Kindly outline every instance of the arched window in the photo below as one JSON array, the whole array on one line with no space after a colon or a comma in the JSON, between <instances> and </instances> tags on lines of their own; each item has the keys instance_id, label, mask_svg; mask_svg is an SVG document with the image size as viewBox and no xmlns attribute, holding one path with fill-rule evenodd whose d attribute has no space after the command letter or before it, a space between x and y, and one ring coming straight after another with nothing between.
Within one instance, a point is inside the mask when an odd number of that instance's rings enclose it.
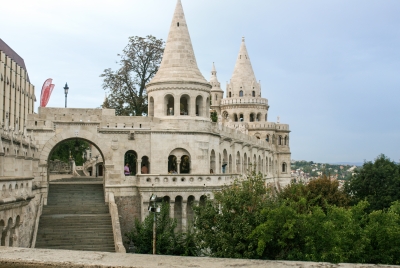
<instances>
[{"instance_id":1,"label":"arched window","mask_svg":"<svg viewBox=\"0 0 400 268\"><path fill-rule=\"evenodd\" d=\"M150 97L149 104L149 109L148 107L149 113L148 112L149 116L154 116L154 98L152 97Z\"/></svg>"},{"instance_id":2,"label":"arched window","mask_svg":"<svg viewBox=\"0 0 400 268\"><path fill-rule=\"evenodd\" d=\"M216 151L212 150L210 156L210 171L211 175L213 173L219 173L216 169L216 157L215 152Z\"/></svg>"},{"instance_id":3,"label":"arched window","mask_svg":"<svg viewBox=\"0 0 400 268\"><path fill-rule=\"evenodd\" d=\"M258 112L256 121L260 122L261 120L261 113L259 113Z\"/></svg>"},{"instance_id":4,"label":"arched window","mask_svg":"<svg viewBox=\"0 0 400 268\"><path fill-rule=\"evenodd\" d=\"M216 93L215 96L215 100L218 100L218 97Z\"/></svg>"},{"instance_id":5,"label":"arched window","mask_svg":"<svg viewBox=\"0 0 400 268\"><path fill-rule=\"evenodd\" d=\"M229 155L229 173L232 174L233 173L232 160L232 155Z\"/></svg>"},{"instance_id":6,"label":"arched window","mask_svg":"<svg viewBox=\"0 0 400 268\"><path fill-rule=\"evenodd\" d=\"M185 116L189 115L189 108L190 98L189 96L185 94L186 95L182 95L180 99L180 115L184 115Z\"/></svg>"},{"instance_id":7,"label":"arched window","mask_svg":"<svg viewBox=\"0 0 400 268\"><path fill-rule=\"evenodd\" d=\"M231 92L229 92L229 97L231 97Z\"/></svg>"},{"instance_id":8,"label":"arched window","mask_svg":"<svg viewBox=\"0 0 400 268\"><path fill-rule=\"evenodd\" d=\"M270 140L270 136L268 134L266 137L266 142L269 142Z\"/></svg>"},{"instance_id":9,"label":"arched window","mask_svg":"<svg viewBox=\"0 0 400 268\"><path fill-rule=\"evenodd\" d=\"M284 145L288 145L288 136L285 136L284 141Z\"/></svg>"},{"instance_id":10,"label":"arched window","mask_svg":"<svg viewBox=\"0 0 400 268\"><path fill-rule=\"evenodd\" d=\"M268 114L265 114L265 122L269 121L267 120Z\"/></svg>"},{"instance_id":11,"label":"arched window","mask_svg":"<svg viewBox=\"0 0 400 268\"><path fill-rule=\"evenodd\" d=\"M239 117L240 122L243 122L244 120L243 114L240 114Z\"/></svg>"},{"instance_id":12,"label":"arched window","mask_svg":"<svg viewBox=\"0 0 400 268\"><path fill-rule=\"evenodd\" d=\"M180 170L180 174L189 174L190 172L190 157L188 155L184 155L181 157Z\"/></svg>"},{"instance_id":13,"label":"arched window","mask_svg":"<svg viewBox=\"0 0 400 268\"><path fill-rule=\"evenodd\" d=\"M204 116L203 105L203 97L201 96L197 96L196 101L196 116Z\"/></svg>"},{"instance_id":14,"label":"arched window","mask_svg":"<svg viewBox=\"0 0 400 268\"><path fill-rule=\"evenodd\" d=\"M255 118L255 114L253 113L251 113L250 116L250 122L254 122Z\"/></svg>"},{"instance_id":15,"label":"arched window","mask_svg":"<svg viewBox=\"0 0 400 268\"><path fill-rule=\"evenodd\" d=\"M223 152L222 167L222 173L226 173L227 172L226 167L228 164L228 157L226 149L224 149Z\"/></svg>"},{"instance_id":16,"label":"arched window","mask_svg":"<svg viewBox=\"0 0 400 268\"><path fill-rule=\"evenodd\" d=\"M240 174L241 172L241 160L240 153L238 150L236 157L236 172Z\"/></svg>"},{"instance_id":17,"label":"arched window","mask_svg":"<svg viewBox=\"0 0 400 268\"><path fill-rule=\"evenodd\" d=\"M150 165L149 158L147 156L143 156L142 158L141 169L141 173L144 174L150 174Z\"/></svg>"},{"instance_id":18,"label":"arched window","mask_svg":"<svg viewBox=\"0 0 400 268\"><path fill-rule=\"evenodd\" d=\"M252 97L255 97L255 91L252 91Z\"/></svg>"},{"instance_id":19,"label":"arched window","mask_svg":"<svg viewBox=\"0 0 400 268\"><path fill-rule=\"evenodd\" d=\"M170 94L169 94L165 96L165 101L164 99L166 115L171 116L175 115L174 114L174 97Z\"/></svg>"},{"instance_id":20,"label":"arched window","mask_svg":"<svg viewBox=\"0 0 400 268\"><path fill-rule=\"evenodd\" d=\"M177 159L175 155L169 155L168 160L168 173L171 174L176 174L178 169L177 168Z\"/></svg>"},{"instance_id":21,"label":"arched window","mask_svg":"<svg viewBox=\"0 0 400 268\"><path fill-rule=\"evenodd\" d=\"M278 143L280 145L282 145L282 136L279 136Z\"/></svg>"},{"instance_id":22,"label":"arched window","mask_svg":"<svg viewBox=\"0 0 400 268\"><path fill-rule=\"evenodd\" d=\"M239 97L243 97L243 91L241 89L239 92Z\"/></svg>"},{"instance_id":23,"label":"arched window","mask_svg":"<svg viewBox=\"0 0 400 268\"><path fill-rule=\"evenodd\" d=\"M236 113L234 115L234 121L237 122L238 122L238 117Z\"/></svg>"},{"instance_id":24,"label":"arched window","mask_svg":"<svg viewBox=\"0 0 400 268\"><path fill-rule=\"evenodd\" d=\"M126 152L124 158L124 165L128 164L129 170L131 176L135 176L137 173L137 154L135 151L131 150L130 150Z\"/></svg>"},{"instance_id":25,"label":"arched window","mask_svg":"<svg viewBox=\"0 0 400 268\"><path fill-rule=\"evenodd\" d=\"M282 172L285 173L287 172L287 167L286 163L283 163L282 166Z\"/></svg>"}]
</instances>

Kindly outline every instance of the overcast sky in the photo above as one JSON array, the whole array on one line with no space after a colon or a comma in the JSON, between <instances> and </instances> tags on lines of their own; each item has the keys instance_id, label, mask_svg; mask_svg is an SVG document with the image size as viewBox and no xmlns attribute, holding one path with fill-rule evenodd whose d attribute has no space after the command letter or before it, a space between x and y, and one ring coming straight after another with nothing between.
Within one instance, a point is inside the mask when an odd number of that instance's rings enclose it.
<instances>
[{"instance_id":1,"label":"overcast sky","mask_svg":"<svg viewBox=\"0 0 400 268\"><path fill-rule=\"evenodd\" d=\"M198 65L207 81L214 61L223 90L233 71L242 36L246 37L246 43L256 77L262 84L262 95L270 101L269 121L275 121L279 115L282 123L290 124L292 159L322 162L360 162L372 160L382 153L396 161L400 160L400 93L400 1L396 0L278 0L182 0L183 5ZM117 55L127 45L129 36L145 36L150 34L166 40L176 0L14 0L1 2L0 37L24 59L32 82L36 86L37 108L43 82L50 77L56 85L47 107L64 107L63 85L67 82L70 88L68 96L68 107L87 108L98 108L105 98L100 75L106 68L116 68Z\"/></svg>"}]
</instances>

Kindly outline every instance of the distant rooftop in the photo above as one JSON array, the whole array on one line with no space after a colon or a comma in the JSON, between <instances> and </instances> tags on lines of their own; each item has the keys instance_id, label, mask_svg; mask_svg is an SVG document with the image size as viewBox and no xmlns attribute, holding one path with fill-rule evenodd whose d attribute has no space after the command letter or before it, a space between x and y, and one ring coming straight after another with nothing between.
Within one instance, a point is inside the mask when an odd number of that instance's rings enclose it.
<instances>
[{"instance_id":1,"label":"distant rooftop","mask_svg":"<svg viewBox=\"0 0 400 268\"><path fill-rule=\"evenodd\" d=\"M0 51L2 51L9 57L14 61L22 68L28 73L26 68L25 63L22 57L21 57L10 47L0 38ZM27 75L27 81L30 82L28 74Z\"/></svg>"}]
</instances>

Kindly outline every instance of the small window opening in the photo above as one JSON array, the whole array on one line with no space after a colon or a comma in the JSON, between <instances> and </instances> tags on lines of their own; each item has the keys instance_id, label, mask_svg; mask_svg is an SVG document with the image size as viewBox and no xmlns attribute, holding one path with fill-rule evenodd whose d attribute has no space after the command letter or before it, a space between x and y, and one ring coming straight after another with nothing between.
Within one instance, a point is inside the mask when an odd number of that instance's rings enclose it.
<instances>
[{"instance_id":1,"label":"small window opening","mask_svg":"<svg viewBox=\"0 0 400 268\"><path fill-rule=\"evenodd\" d=\"M229 97L231 97L231 92L229 92Z\"/></svg>"},{"instance_id":2,"label":"small window opening","mask_svg":"<svg viewBox=\"0 0 400 268\"><path fill-rule=\"evenodd\" d=\"M180 26L178 21L177 26L179 27Z\"/></svg>"}]
</instances>

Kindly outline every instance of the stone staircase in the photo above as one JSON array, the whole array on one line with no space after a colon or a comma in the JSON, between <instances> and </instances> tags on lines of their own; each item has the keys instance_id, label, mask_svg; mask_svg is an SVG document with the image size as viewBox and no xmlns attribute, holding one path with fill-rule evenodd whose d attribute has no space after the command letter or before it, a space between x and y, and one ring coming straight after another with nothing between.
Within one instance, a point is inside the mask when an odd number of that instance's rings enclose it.
<instances>
[{"instance_id":1,"label":"stone staircase","mask_svg":"<svg viewBox=\"0 0 400 268\"><path fill-rule=\"evenodd\" d=\"M114 252L115 250L111 218L108 207L105 202L102 183L90 181L85 182L81 180L77 182L73 180L64 179L59 182L51 182L49 186L47 205L43 207L43 211L40 218L36 242L36 248L59 249Z\"/></svg>"}]
</instances>

